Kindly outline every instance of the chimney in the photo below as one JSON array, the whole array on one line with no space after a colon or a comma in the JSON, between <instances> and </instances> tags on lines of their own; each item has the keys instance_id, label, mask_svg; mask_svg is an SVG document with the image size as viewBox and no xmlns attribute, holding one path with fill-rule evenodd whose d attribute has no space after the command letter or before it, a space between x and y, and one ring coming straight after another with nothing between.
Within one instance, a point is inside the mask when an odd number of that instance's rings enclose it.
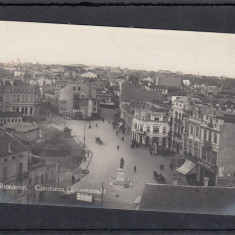
<instances>
[{"instance_id":1,"label":"chimney","mask_svg":"<svg viewBox=\"0 0 235 235\"><path fill-rule=\"evenodd\" d=\"M208 177L204 177L204 186L207 187L208 187L209 178Z\"/></svg>"}]
</instances>

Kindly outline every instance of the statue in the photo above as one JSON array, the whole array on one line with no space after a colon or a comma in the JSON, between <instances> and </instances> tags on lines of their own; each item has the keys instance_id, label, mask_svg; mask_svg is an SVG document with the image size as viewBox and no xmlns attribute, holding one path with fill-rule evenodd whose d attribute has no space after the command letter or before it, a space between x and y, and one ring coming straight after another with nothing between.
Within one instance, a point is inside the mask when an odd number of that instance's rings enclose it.
<instances>
[{"instance_id":1,"label":"statue","mask_svg":"<svg viewBox=\"0 0 235 235\"><path fill-rule=\"evenodd\" d=\"M124 159L123 156L120 160L120 168L122 168L123 170L124 166Z\"/></svg>"}]
</instances>

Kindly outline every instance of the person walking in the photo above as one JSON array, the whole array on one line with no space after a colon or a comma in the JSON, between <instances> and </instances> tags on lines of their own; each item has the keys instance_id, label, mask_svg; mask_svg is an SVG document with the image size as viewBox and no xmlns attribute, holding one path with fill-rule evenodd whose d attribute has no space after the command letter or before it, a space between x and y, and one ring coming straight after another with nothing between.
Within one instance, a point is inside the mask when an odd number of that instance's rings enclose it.
<instances>
[{"instance_id":1,"label":"person walking","mask_svg":"<svg viewBox=\"0 0 235 235\"><path fill-rule=\"evenodd\" d=\"M138 171L137 170L136 166L134 166L134 172Z\"/></svg>"},{"instance_id":2,"label":"person walking","mask_svg":"<svg viewBox=\"0 0 235 235\"><path fill-rule=\"evenodd\" d=\"M97 122L96 124L96 128L98 126Z\"/></svg>"},{"instance_id":3,"label":"person walking","mask_svg":"<svg viewBox=\"0 0 235 235\"><path fill-rule=\"evenodd\" d=\"M117 150L119 150L119 145L117 145Z\"/></svg>"},{"instance_id":4,"label":"person walking","mask_svg":"<svg viewBox=\"0 0 235 235\"><path fill-rule=\"evenodd\" d=\"M74 185L75 181L75 176L73 174L72 178L72 182Z\"/></svg>"}]
</instances>

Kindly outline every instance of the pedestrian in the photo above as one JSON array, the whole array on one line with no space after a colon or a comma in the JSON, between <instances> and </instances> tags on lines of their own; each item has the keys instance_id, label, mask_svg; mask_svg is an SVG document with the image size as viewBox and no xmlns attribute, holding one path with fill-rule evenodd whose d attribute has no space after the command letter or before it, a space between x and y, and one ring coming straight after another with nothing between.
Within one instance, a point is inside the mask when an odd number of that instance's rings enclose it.
<instances>
[{"instance_id":1,"label":"pedestrian","mask_svg":"<svg viewBox=\"0 0 235 235\"><path fill-rule=\"evenodd\" d=\"M110 125L110 121L109 119L109 123Z\"/></svg>"},{"instance_id":2,"label":"pedestrian","mask_svg":"<svg viewBox=\"0 0 235 235\"><path fill-rule=\"evenodd\" d=\"M91 125L89 125L89 129L91 129Z\"/></svg>"},{"instance_id":3,"label":"pedestrian","mask_svg":"<svg viewBox=\"0 0 235 235\"><path fill-rule=\"evenodd\" d=\"M104 124L104 118L102 118L103 122Z\"/></svg>"},{"instance_id":4,"label":"pedestrian","mask_svg":"<svg viewBox=\"0 0 235 235\"><path fill-rule=\"evenodd\" d=\"M75 181L75 176L73 174L72 178L72 182L74 185Z\"/></svg>"},{"instance_id":5,"label":"pedestrian","mask_svg":"<svg viewBox=\"0 0 235 235\"><path fill-rule=\"evenodd\" d=\"M117 150L119 150L119 145L117 145Z\"/></svg>"},{"instance_id":6,"label":"pedestrian","mask_svg":"<svg viewBox=\"0 0 235 235\"><path fill-rule=\"evenodd\" d=\"M137 169L135 165L134 167L134 171L135 173Z\"/></svg>"},{"instance_id":7,"label":"pedestrian","mask_svg":"<svg viewBox=\"0 0 235 235\"><path fill-rule=\"evenodd\" d=\"M96 128L98 126L97 122L96 124Z\"/></svg>"}]
</instances>

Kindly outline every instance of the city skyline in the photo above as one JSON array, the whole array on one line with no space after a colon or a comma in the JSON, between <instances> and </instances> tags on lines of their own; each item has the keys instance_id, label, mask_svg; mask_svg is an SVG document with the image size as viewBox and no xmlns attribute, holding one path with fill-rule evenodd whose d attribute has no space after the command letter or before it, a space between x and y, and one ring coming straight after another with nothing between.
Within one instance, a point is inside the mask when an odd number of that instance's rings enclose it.
<instances>
[{"instance_id":1,"label":"city skyline","mask_svg":"<svg viewBox=\"0 0 235 235\"><path fill-rule=\"evenodd\" d=\"M80 64L118 67L139 70L153 71L166 70L188 74L198 74L208 76L222 76L235 78L235 70L233 65L235 62L235 53L233 53L235 42L235 35L228 34L193 32L143 29L90 26L64 25L34 23L16 22L2 22L0 24L0 31L2 36L0 42L4 46L0 58L0 62L8 62L19 58L23 63L27 62L47 64L61 64L65 65Z\"/></svg>"}]
</instances>

